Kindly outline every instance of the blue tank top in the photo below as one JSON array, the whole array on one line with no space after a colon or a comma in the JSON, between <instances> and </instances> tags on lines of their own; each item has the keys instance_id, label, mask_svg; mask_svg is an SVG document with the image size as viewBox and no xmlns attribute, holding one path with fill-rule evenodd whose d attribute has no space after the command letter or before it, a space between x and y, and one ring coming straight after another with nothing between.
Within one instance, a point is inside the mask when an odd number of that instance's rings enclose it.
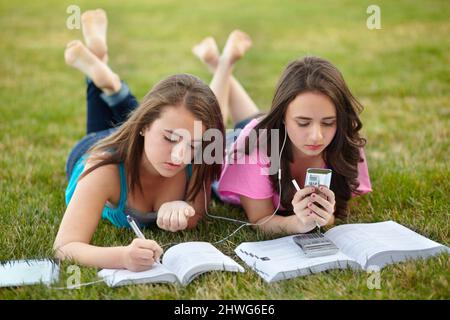
<instances>
[{"instance_id":1,"label":"blue tank top","mask_svg":"<svg viewBox=\"0 0 450 320\"><path fill-rule=\"evenodd\" d=\"M123 163L118 163L120 179L120 195L119 204L115 207L108 203L104 206L102 213L102 219L108 219L114 226L121 228L128 228L130 227L126 217L127 215L127 211L134 210L126 206L127 196L127 183L124 165ZM70 201L77 185L78 179L85 167L87 155L83 155L77 162L73 170L67 187L65 191L65 200L67 206ZM190 163L186 168L187 172L186 172L188 179L192 176L192 166Z\"/></svg>"}]
</instances>

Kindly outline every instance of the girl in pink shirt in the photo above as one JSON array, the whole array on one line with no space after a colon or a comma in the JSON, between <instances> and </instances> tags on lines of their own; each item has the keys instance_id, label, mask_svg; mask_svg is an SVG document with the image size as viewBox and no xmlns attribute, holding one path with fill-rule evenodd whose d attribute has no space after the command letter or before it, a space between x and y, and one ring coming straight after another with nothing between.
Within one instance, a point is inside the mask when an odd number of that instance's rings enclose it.
<instances>
[{"instance_id":1,"label":"girl in pink shirt","mask_svg":"<svg viewBox=\"0 0 450 320\"><path fill-rule=\"evenodd\" d=\"M351 93L338 69L328 61L317 57L306 57L292 62L286 67L276 88L270 111L262 117L258 108L232 74L233 67L251 45L249 36L240 31L233 31L229 37L221 57L213 38L207 38L194 48L193 52L215 73L210 87L217 96L225 123L229 113L237 128L244 128L231 147L218 184L218 196L225 202L242 205L250 222L265 232L305 233L317 227L333 224L335 217L342 218L348 214L348 203L352 196L361 195L372 191L363 148L366 142L359 134L362 124L358 116L364 108ZM306 170L310 168L332 168L333 174L330 188L322 186L318 190L313 187L304 187ZM278 155L283 151L276 164L272 163L270 154L274 152ZM278 136L264 135L264 128L268 132L273 129L278 130ZM302 189L296 192L291 179L296 180ZM284 210L286 215L273 215L277 208ZM249 138L255 134L258 146ZM263 138L267 138L263 148L261 142ZM274 164L278 170L268 170Z\"/></svg>"}]
</instances>

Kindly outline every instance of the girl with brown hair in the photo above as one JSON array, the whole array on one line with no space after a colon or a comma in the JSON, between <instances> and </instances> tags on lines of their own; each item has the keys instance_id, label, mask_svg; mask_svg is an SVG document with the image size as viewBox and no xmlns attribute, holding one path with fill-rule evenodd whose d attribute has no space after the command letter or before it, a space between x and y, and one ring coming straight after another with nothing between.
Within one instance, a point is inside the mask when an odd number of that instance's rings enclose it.
<instances>
[{"instance_id":1,"label":"girl with brown hair","mask_svg":"<svg viewBox=\"0 0 450 320\"><path fill-rule=\"evenodd\" d=\"M205 183L209 190L211 181L220 177L221 164L193 163L194 154L201 153L210 143L201 138L204 132L213 128L224 134L223 120L217 100L210 88L197 77L185 74L171 76L157 83L139 105L127 86L107 65L106 27L107 21L105 12L100 9L85 12L82 16L83 33L87 47L80 41L74 41L68 44L65 53L66 63L87 75L87 135L72 150L67 160L66 171L69 182L66 191L67 208L54 243L57 257L63 259L70 258L83 265L105 268L124 268L134 271L147 270L162 254L162 248L153 240L134 239L129 246L103 247L91 245L91 240L101 218L108 220L117 227L129 227L127 215L132 216L142 226L155 222L162 229L174 232L195 226L203 214L209 193L203 193Z\"/></svg>"},{"instance_id":2,"label":"girl with brown hair","mask_svg":"<svg viewBox=\"0 0 450 320\"><path fill-rule=\"evenodd\" d=\"M251 45L249 36L240 31L234 31L235 46L241 47L242 54L230 59L225 51L220 57L214 38L208 37L193 49L194 54L202 60L215 75L211 87L220 102L225 123L229 113L237 128L242 128L235 142L230 149L230 156L222 171L216 190L217 195L225 202L242 205L250 222L266 232L306 233L317 227L333 224L335 217L344 218L348 213L348 203L352 196L372 191L363 149L366 141L358 135L362 125L358 115L364 108L351 93L338 69L327 60L316 57L307 57L293 61L286 67L276 88L270 111L262 117L258 108L232 74L234 63ZM333 174L330 188L321 185L318 191L315 187L304 187L307 168L332 168ZM269 173L268 168L272 158L273 144L277 155L281 155L275 164L277 171ZM265 131L277 130L279 134L273 141L271 134L260 134ZM296 179L302 189L296 193L291 179ZM250 143L251 133L255 133L258 145ZM244 154L242 159L234 159L239 154ZM265 149L261 154L260 145L264 145Z\"/></svg>"}]
</instances>

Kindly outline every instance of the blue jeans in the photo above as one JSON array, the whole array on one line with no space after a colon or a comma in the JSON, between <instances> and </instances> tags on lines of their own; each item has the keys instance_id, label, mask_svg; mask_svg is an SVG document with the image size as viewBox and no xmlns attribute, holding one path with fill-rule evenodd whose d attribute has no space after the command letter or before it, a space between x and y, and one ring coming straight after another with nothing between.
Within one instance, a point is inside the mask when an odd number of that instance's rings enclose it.
<instances>
[{"instance_id":1,"label":"blue jeans","mask_svg":"<svg viewBox=\"0 0 450 320\"><path fill-rule=\"evenodd\" d=\"M127 120L130 113L139 106L138 102L131 92L125 82L122 82L122 86L120 90L113 95L109 96L105 94L89 79L87 79L87 135L75 144L68 157L66 164L66 176L69 181L74 167L77 162L87 151L91 147L97 142L114 132L118 126Z\"/></svg>"}]
</instances>

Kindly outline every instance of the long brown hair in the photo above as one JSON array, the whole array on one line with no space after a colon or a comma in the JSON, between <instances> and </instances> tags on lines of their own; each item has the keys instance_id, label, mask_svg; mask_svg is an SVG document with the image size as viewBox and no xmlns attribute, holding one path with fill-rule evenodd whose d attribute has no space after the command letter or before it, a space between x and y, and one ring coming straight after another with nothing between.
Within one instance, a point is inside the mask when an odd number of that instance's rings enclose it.
<instances>
[{"instance_id":1,"label":"long brown hair","mask_svg":"<svg viewBox=\"0 0 450 320\"><path fill-rule=\"evenodd\" d=\"M223 121L218 101L208 85L195 76L187 74L179 74L168 77L156 84L153 88L144 98L141 104L134 110L126 121L112 134L94 145L88 152L100 161L83 173L79 180L100 166L111 164L124 163L127 177L128 189L134 192L136 185L142 193L142 187L139 174L139 167L144 147L144 137L139 134L141 130L145 129L153 123L167 106L184 107L192 113L194 117L202 122L206 130L213 128L220 130L224 137L225 131ZM190 183L190 187L187 191L186 200L191 202L203 186L203 181L212 181L219 178L221 169L221 163L208 165L203 162L199 164L193 164L193 174L194 182ZM201 153L212 142L202 141Z\"/></svg>"},{"instance_id":2,"label":"long brown hair","mask_svg":"<svg viewBox=\"0 0 450 320\"><path fill-rule=\"evenodd\" d=\"M307 92L320 92L331 99L336 109L336 118L337 128L334 138L324 151L323 156L325 162L333 172L330 189L335 193L336 201L335 217L342 218L348 215L348 203L353 193L358 194L358 162L363 161L358 150L366 144L366 140L358 135L362 125L358 115L362 112L363 107L353 95L347 86L342 75L336 67L325 59L314 57L305 57L289 64L284 71L277 85L271 108L268 114L255 126L256 133L259 137L259 129L279 129L279 139L278 144L281 148L286 132L285 131L284 119L288 106L299 94ZM283 191L281 195L281 204L288 210L292 210L291 201L295 191L291 182L292 176L288 164L293 162L293 145L288 137L286 143L280 163L282 172L281 187ZM273 189L279 191L278 174L272 174L270 178ZM270 134L267 134L267 154L271 149ZM249 146L247 141L245 151L246 155L251 153L254 146Z\"/></svg>"}]
</instances>

